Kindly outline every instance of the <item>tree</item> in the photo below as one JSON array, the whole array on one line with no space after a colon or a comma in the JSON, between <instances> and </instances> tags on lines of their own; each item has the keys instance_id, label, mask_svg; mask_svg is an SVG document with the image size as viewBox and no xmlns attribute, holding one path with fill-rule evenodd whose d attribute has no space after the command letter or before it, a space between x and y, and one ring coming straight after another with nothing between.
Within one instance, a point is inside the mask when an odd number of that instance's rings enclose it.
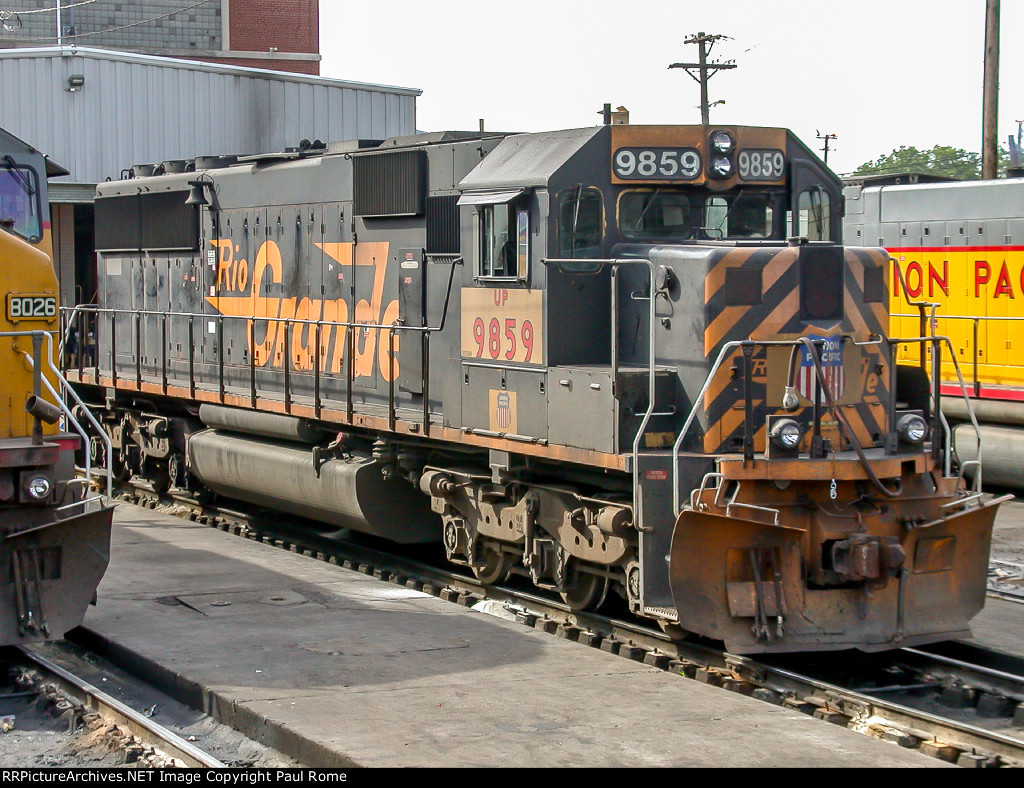
<instances>
[{"instance_id":1,"label":"tree","mask_svg":"<svg viewBox=\"0 0 1024 788\"><path fill-rule=\"evenodd\" d=\"M921 151L914 147L902 146L874 161L865 162L852 175L877 175L915 172L932 174L965 180L981 179L981 154L947 146L937 145L930 150ZM1008 160L1008 151L1004 148L1000 148L999 174L1004 175Z\"/></svg>"},{"instance_id":2,"label":"tree","mask_svg":"<svg viewBox=\"0 0 1024 788\"><path fill-rule=\"evenodd\" d=\"M913 172L918 173L926 173L962 179L975 179L980 177L981 156L978 154L946 146L937 145L929 151L921 151L914 147L901 146L888 154L881 156L876 160L862 164L853 175L875 175Z\"/></svg>"}]
</instances>

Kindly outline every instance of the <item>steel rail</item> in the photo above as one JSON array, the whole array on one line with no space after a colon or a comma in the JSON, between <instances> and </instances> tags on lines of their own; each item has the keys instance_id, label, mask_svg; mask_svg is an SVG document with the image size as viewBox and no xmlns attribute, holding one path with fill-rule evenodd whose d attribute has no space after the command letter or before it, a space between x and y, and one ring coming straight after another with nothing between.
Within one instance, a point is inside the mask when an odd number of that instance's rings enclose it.
<instances>
[{"instance_id":1,"label":"steel rail","mask_svg":"<svg viewBox=\"0 0 1024 788\"><path fill-rule=\"evenodd\" d=\"M997 756L1009 765L1024 767L1024 740L961 722L941 717L932 713L884 700L827 682L740 656L731 655L727 659L730 665L742 677L781 692L811 693L824 699L827 706L851 718L849 724L881 724L901 729L918 738L924 733L931 739L964 751L972 751L989 757Z\"/></svg>"},{"instance_id":2,"label":"steel rail","mask_svg":"<svg viewBox=\"0 0 1024 788\"><path fill-rule=\"evenodd\" d=\"M160 751L189 767L225 769L227 765L201 750L172 732L42 656L22 647L17 647L20 654L37 668L57 680L63 690L88 708L150 744L156 744Z\"/></svg>"}]
</instances>

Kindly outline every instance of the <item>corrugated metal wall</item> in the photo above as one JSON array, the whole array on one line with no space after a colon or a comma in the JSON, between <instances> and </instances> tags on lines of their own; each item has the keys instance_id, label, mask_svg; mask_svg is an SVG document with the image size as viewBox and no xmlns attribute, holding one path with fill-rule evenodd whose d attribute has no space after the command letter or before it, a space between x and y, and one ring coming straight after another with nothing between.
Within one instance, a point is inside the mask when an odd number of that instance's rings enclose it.
<instances>
[{"instance_id":1,"label":"corrugated metal wall","mask_svg":"<svg viewBox=\"0 0 1024 788\"><path fill-rule=\"evenodd\" d=\"M69 178L57 180L93 184L118 175L132 164L216 154L249 154L278 151L305 138L327 142L359 138L382 138L415 133L415 100L419 90L368 85L106 51L66 48L0 51L0 82L5 90L0 126L30 143L73 172ZM74 93L67 90L69 75L83 74L86 84Z\"/></svg>"}]
</instances>

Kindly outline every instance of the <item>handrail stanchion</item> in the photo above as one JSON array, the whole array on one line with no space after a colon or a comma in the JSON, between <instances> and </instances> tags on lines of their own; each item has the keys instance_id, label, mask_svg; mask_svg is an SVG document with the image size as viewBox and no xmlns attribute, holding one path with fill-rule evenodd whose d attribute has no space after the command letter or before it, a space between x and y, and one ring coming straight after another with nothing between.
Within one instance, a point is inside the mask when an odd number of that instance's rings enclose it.
<instances>
[{"instance_id":1,"label":"handrail stanchion","mask_svg":"<svg viewBox=\"0 0 1024 788\"><path fill-rule=\"evenodd\" d=\"M222 405L225 401L226 390L225 383L224 348L224 333L223 329L224 319L224 315L218 315L217 320L217 339L218 373L219 400Z\"/></svg>"},{"instance_id":2,"label":"handrail stanchion","mask_svg":"<svg viewBox=\"0 0 1024 788\"><path fill-rule=\"evenodd\" d=\"M973 321L973 385L975 397L981 397L981 387L979 375L979 331L980 321L976 316Z\"/></svg>"},{"instance_id":3,"label":"handrail stanchion","mask_svg":"<svg viewBox=\"0 0 1024 788\"><path fill-rule=\"evenodd\" d=\"M257 405L256 353L255 332L255 316L248 323L248 345L250 349L249 354L250 399L251 407L255 409Z\"/></svg>"},{"instance_id":4,"label":"handrail stanchion","mask_svg":"<svg viewBox=\"0 0 1024 788\"><path fill-rule=\"evenodd\" d=\"M137 390L141 391L142 385L142 344L141 337L142 315L141 311L134 314L135 320L135 346L136 386Z\"/></svg>"},{"instance_id":5,"label":"handrail stanchion","mask_svg":"<svg viewBox=\"0 0 1024 788\"><path fill-rule=\"evenodd\" d=\"M424 331L422 335L422 363L421 363L423 383L422 387L423 407L423 425L424 435L428 436L430 432L429 403L429 351L430 331Z\"/></svg>"},{"instance_id":6,"label":"handrail stanchion","mask_svg":"<svg viewBox=\"0 0 1024 788\"><path fill-rule=\"evenodd\" d=\"M388 420L389 430L394 432L396 428L396 403L395 380L396 376L395 371L394 354L395 350L394 345L394 341L395 331L389 329L388 334L389 359L388 382Z\"/></svg>"},{"instance_id":7,"label":"handrail stanchion","mask_svg":"<svg viewBox=\"0 0 1024 788\"><path fill-rule=\"evenodd\" d=\"M291 340L292 326L291 321L286 319L284 322L284 347L282 353L282 360L284 387L284 407L286 413L291 413L291 372L292 364L290 356L292 345Z\"/></svg>"},{"instance_id":8,"label":"handrail stanchion","mask_svg":"<svg viewBox=\"0 0 1024 788\"><path fill-rule=\"evenodd\" d=\"M162 391L166 396L168 389L168 379L167 362L168 344L167 321L167 312L162 313L162 324L161 328L162 342L162 367L161 371Z\"/></svg>"},{"instance_id":9,"label":"handrail stanchion","mask_svg":"<svg viewBox=\"0 0 1024 788\"><path fill-rule=\"evenodd\" d=\"M313 365L314 381L314 416L319 419L321 415L322 403L321 405L320 356L321 350L320 346L322 321L318 320L314 327L314 361Z\"/></svg>"},{"instance_id":10,"label":"handrail stanchion","mask_svg":"<svg viewBox=\"0 0 1024 788\"><path fill-rule=\"evenodd\" d=\"M116 387L118 378L117 369L116 321L116 311L110 310L111 322L111 350L110 354L112 386ZM96 381L99 382L99 322L97 319L96 344L94 355L96 362Z\"/></svg>"},{"instance_id":11,"label":"handrail stanchion","mask_svg":"<svg viewBox=\"0 0 1024 788\"><path fill-rule=\"evenodd\" d=\"M189 371L189 390L190 398L194 399L196 392L195 357L194 322L194 315L189 315L188 324Z\"/></svg>"},{"instance_id":12,"label":"handrail stanchion","mask_svg":"<svg viewBox=\"0 0 1024 788\"><path fill-rule=\"evenodd\" d=\"M354 368L354 360L356 344L356 339L355 335L356 327L356 323L348 323L347 334L348 353L347 376L347 384L346 388L347 398L346 413L348 424L352 424L354 417L353 394Z\"/></svg>"}]
</instances>

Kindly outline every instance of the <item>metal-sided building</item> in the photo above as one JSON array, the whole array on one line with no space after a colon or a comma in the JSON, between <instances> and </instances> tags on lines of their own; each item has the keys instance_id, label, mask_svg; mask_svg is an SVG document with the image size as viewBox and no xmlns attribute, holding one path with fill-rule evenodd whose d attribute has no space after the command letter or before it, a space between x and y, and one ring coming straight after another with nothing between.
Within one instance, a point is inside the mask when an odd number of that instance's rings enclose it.
<instances>
[{"instance_id":1,"label":"metal-sided building","mask_svg":"<svg viewBox=\"0 0 1024 788\"><path fill-rule=\"evenodd\" d=\"M54 246L63 303L92 300L92 202L95 184L118 177L130 165L226 154L244 155L283 150L305 140L381 139L415 133L415 101L421 90L361 83L266 70L71 46L0 50L0 80L5 87L5 108L0 125L71 171L70 176L50 183Z\"/></svg>"}]
</instances>

